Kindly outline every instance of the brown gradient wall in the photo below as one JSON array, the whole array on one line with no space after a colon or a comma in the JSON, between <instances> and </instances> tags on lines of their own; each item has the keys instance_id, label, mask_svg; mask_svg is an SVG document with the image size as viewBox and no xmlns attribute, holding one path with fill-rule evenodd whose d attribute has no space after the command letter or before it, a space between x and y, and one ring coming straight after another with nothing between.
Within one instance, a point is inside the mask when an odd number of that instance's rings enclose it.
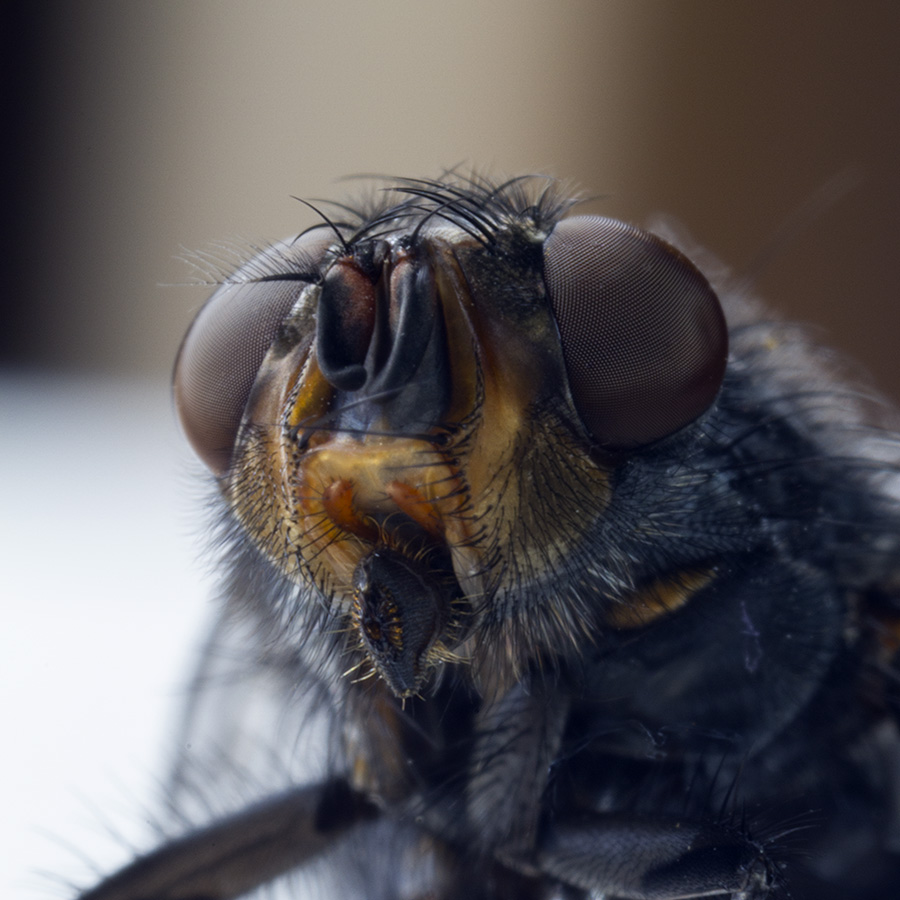
<instances>
[{"instance_id":1,"label":"brown gradient wall","mask_svg":"<svg viewBox=\"0 0 900 900\"><path fill-rule=\"evenodd\" d=\"M765 2L525 2L265 2L107 2L5 7L6 120L11 126L5 200L8 262L1 342L6 363L167 377L181 335L206 291L178 286L194 275L177 256L219 240L259 242L282 237L310 223L311 215L288 196L345 198L355 187L334 181L346 174L369 172L428 176L462 161L499 174L541 171L557 174L604 198L594 209L640 222L659 210L675 215L707 246L738 269L751 264L785 218L830 178L850 168L861 176L849 194L787 243L761 273L760 288L776 308L823 326L831 341L861 358L883 388L900 398L898 271L900 245L900 5L891 0L857 3Z\"/></svg>"}]
</instances>

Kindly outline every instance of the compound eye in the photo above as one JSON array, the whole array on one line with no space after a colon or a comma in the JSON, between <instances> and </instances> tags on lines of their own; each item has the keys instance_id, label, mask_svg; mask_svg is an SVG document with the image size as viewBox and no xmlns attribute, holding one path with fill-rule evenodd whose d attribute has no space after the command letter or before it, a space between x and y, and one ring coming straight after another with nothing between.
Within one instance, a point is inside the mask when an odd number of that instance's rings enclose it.
<instances>
[{"instance_id":1,"label":"compound eye","mask_svg":"<svg viewBox=\"0 0 900 900\"><path fill-rule=\"evenodd\" d=\"M679 251L649 233L610 218L582 216L561 220L546 239L543 250L545 282L558 327L571 392L578 415L595 442L611 450L628 450L659 440L694 420L714 402L724 375L728 349L727 329L719 300L702 274Z\"/></svg>"},{"instance_id":2,"label":"compound eye","mask_svg":"<svg viewBox=\"0 0 900 900\"><path fill-rule=\"evenodd\" d=\"M319 265L326 251L335 241L334 235L326 229L315 229L294 241L277 245L254 259L237 272L232 281L219 288L199 312L182 343L175 366L174 381L175 404L185 433L195 452L218 478L226 474L245 407L259 368L282 323L306 285L318 278Z\"/></svg>"}]
</instances>

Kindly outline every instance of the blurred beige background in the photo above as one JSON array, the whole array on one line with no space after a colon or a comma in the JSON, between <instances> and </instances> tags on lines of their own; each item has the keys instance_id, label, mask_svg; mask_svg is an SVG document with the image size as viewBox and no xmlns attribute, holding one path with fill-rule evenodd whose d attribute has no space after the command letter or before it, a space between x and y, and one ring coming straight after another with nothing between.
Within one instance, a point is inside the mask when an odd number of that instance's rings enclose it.
<instances>
[{"instance_id":1,"label":"blurred beige background","mask_svg":"<svg viewBox=\"0 0 900 900\"><path fill-rule=\"evenodd\" d=\"M605 199L596 209L639 222L660 211L672 214L722 259L739 269L750 265L784 219L824 183L849 167L862 174L858 186L783 247L762 273L760 288L778 310L823 325L830 340L862 358L882 387L900 396L895 346L900 330L897 276L900 230L900 5L893 0L848 3L691 0L428 2L80 2L7 12L14 158L9 177L11 276L3 336L5 361L167 378L180 338L206 291L174 286L193 277L178 255L220 240L277 240L311 222L313 215L288 196L347 198L358 188L335 180L361 171L429 177L460 161L494 173L551 172Z\"/></svg>"}]
</instances>

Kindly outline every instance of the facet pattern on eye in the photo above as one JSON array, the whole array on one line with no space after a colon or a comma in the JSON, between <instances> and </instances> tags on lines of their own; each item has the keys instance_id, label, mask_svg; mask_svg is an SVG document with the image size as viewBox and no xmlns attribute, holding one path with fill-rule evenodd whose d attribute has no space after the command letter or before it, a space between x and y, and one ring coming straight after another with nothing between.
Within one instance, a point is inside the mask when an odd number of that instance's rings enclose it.
<instances>
[{"instance_id":1,"label":"facet pattern on eye","mask_svg":"<svg viewBox=\"0 0 900 900\"><path fill-rule=\"evenodd\" d=\"M562 220L549 235L544 246L545 278L558 325L575 403L588 431L600 445L621 450L649 443L674 432L705 411L717 395L727 360L727 333L719 302L708 282L686 258L658 238L615 220L592 216L579 216Z\"/></svg>"},{"instance_id":2,"label":"facet pattern on eye","mask_svg":"<svg viewBox=\"0 0 900 900\"><path fill-rule=\"evenodd\" d=\"M216 291L197 316L181 347L176 365L174 384L176 406L188 439L202 460L219 476L227 469L246 403L263 359L270 348L281 325L307 283L317 275L319 261L334 238L317 229L302 236L298 240L273 247L248 263Z\"/></svg>"}]
</instances>

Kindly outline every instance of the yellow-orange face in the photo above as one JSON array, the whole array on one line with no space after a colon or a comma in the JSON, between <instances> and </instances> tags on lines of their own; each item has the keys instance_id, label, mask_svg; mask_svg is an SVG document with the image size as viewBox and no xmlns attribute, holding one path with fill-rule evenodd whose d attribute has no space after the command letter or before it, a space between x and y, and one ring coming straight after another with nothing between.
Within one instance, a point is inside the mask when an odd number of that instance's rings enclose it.
<instances>
[{"instance_id":1,"label":"yellow-orange face","mask_svg":"<svg viewBox=\"0 0 900 900\"><path fill-rule=\"evenodd\" d=\"M435 664L469 658L486 670L505 658L512 673L521 662L523 641L531 658L559 639L579 640L596 625L596 592L579 586L600 577L593 534L612 500L611 474L620 459L681 429L713 403L724 371L728 343L719 303L703 277L678 252L647 233L612 220L589 216L563 218L561 205L526 203L519 191L406 182L399 189L411 198L354 222L318 227L259 256L223 286L200 312L180 351L175 380L176 401L188 438L218 479L234 515L255 547L282 573L328 601L377 671L398 697L417 693ZM486 634L491 635L491 660L481 653ZM613 597L615 560L605 576Z\"/></svg>"}]
</instances>

